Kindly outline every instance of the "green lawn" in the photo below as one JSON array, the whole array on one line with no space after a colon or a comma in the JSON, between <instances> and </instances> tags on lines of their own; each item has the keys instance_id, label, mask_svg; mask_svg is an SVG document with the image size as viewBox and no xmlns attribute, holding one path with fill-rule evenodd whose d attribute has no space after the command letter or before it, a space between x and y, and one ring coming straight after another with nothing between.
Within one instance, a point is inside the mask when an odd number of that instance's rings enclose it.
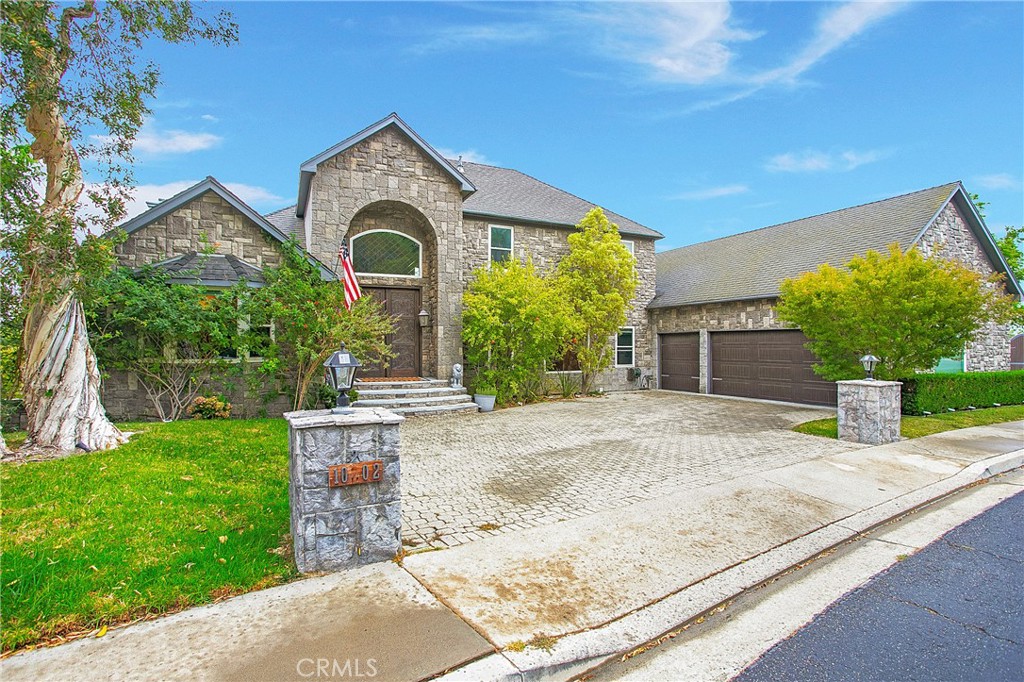
<instances>
[{"instance_id":1,"label":"green lawn","mask_svg":"<svg viewBox=\"0 0 1024 682\"><path fill-rule=\"evenodd\" d=\"M221 597L284 582L296 576L290 551L280 551L290 522L287 489L287 424L282 420L236 420L124 425L125 430L143 431L117 450L87 454L55 461L1 466L2 506L0 597L3 609L2 648L6 651L39 641L211 601Z\"/></svg>"},{"instance_id":2,"label":"green lawn","mask_svg":"<svg viewBox=\"0 0 1024 682\"><path fill-rule=\"evenodd\" d=\"M1024 419L1024 405L1018 405L939 414L928 416L903 416L901 420L901 435L905 438L915 438L950 430ZM802 433L834 439L838 437L837 422L835 417L806 422L795 427L794 430Z\"/></svg>"}]
</instances>

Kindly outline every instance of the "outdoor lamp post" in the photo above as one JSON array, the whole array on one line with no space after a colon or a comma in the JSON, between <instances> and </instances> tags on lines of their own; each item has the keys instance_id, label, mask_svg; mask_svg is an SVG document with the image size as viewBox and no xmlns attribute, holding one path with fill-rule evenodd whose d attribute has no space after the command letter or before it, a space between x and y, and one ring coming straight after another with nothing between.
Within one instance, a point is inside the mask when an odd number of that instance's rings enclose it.
<instances>
[{"instance_id":1,"label":"outdoor lamp post","mask_svg":"<svg viewBox=\"0 0 1024 682\"><path fill-rule=\"evenodd\" d=\"M344 342L339 349L332 354L323 364L325 368L325 382L333 389L338 392L336 407L332 409L332 413L339 414L350 414L348 393L352 389L357 369L362 365L353 355L346 350Z\"/></svg>"},{"instance_id":2,"label":"outdoor lamp post","mask_svg":"<svg viewBox=\"0 0 1024 682\"><path fill-rule=\"evenodd\" d=\"M860 361L866 372L866 380L874 381L873 372L880 359L869 353L861 358Z\"/></svg>"}]
</instances>

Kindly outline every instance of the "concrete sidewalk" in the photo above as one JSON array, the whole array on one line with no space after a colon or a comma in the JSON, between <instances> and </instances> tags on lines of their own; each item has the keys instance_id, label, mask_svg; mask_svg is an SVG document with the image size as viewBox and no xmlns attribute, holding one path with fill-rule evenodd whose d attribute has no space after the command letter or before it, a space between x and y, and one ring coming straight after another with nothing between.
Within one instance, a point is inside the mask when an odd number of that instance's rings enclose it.
<instances>
[{"instance_id":1,"label":"concrete sidewalk","mask_svg":"<svg viewBox=\"0 0 1024 682\"><path fill-rule=\"evenodd\" d=\"M458 680L564 678L651 639L790 568L885 521L993 475L1024 465L1024 421L955 431L894 444L833 454L764 472L744 474L697 489L666 490L657 498L555 524L502 534L449 549L410 555L401 566L389 563L269 589L54 648L20 653L0 663L3 680L76 679L312 679L354 677L411 681L440 674Z\"/></svg>"}]
</instances>

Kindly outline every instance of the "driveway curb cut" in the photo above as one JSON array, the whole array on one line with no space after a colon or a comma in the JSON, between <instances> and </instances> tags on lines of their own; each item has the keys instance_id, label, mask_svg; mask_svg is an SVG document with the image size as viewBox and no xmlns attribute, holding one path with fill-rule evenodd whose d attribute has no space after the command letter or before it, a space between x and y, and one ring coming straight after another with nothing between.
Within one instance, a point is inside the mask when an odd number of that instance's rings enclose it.
<instances>
[{"instance_id":1,"label":"driveway curb cut","mask_svg":"<svg viewBox=\"0 0 1024 682\"><path fill-rule=\"evenodd\" d=\"M978 461L947 478L831 523L718 572L661 599L595 628L561 637L550 650L505 651L489 655L433 679L446 682L488 680L496 682L524 682L542 679L556 674L567 677L582 673L683 626L697 618L830 549L837 547L890 521L920 509L989 478L1024 466L1024 448Z\"/></svg>"}]
</instances>

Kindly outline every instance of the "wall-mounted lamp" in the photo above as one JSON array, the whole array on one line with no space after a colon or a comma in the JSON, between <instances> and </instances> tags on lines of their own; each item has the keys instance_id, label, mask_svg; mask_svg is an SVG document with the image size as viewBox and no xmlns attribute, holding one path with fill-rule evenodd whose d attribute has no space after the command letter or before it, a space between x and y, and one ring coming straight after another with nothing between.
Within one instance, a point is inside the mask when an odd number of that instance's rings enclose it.
<instances>
[{"instance_id":1,"label":"wall-mounted lamp","mask_svg":"<svg viewBox=\"0 0 1024 682\"><path fill-rule=\"evenodd\" d=\"M429 312L425 309L421 309L418 315L419 327L424 328L429 327L431 321Z\"/></svg>"}]
</instances>

